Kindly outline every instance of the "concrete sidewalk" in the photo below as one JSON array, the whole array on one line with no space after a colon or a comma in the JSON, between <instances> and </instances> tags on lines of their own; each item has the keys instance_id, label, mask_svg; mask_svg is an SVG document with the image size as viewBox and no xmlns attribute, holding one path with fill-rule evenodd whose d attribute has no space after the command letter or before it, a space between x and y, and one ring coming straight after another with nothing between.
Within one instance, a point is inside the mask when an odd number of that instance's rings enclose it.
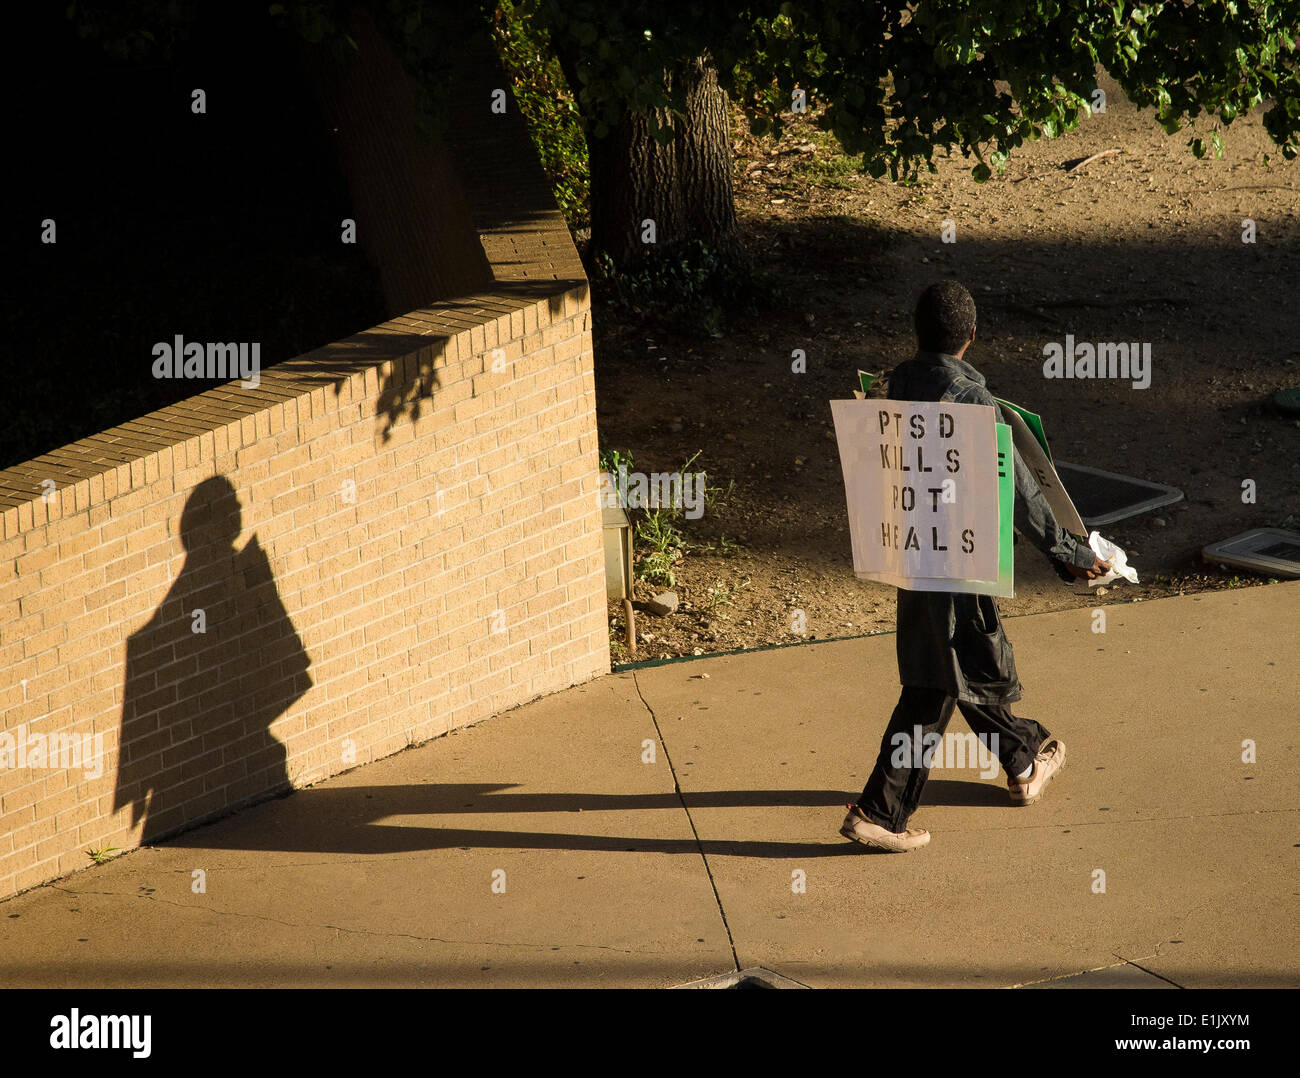
<instances>
[{"instance_id":1,"label":"concrete sidewalk","mask_svg":"<svg viewBox=\"0 0 1300 1078\"><path fill-rule=\"evenodd\" d=\"M622 673L547 698L327 782L0 903L0 986L668 986L758 965L810 986L1300 986L1300 755L1296 748L1300 582L1106 608L1106 633L1095 634L1086 608L1008 621L1026 694L1016 711L1038 719L1068 743L1068 764L1039 806L1011 808L1002 775L983 779L974 768L935 768L914 822L933 831L931 846L908 856L873 854L837 836L845 805L863 784L897 693L893 635L694 660ZM1245 740L1255 742L1257 763L1242 763Z\"/></svg>"}]
</instances>

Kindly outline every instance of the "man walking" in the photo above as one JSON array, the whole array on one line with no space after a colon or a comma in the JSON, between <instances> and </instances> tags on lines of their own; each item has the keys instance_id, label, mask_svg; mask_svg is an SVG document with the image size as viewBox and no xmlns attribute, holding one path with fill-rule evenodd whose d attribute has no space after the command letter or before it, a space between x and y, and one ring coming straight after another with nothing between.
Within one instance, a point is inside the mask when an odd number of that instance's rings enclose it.
<instances>
[{"instance_id":1,"label":"man walking","mask_svg":"<svg viewBox=\"0 0 1300 1078\"><path fill-rule=\"evenodd\" d=\"M883 738L879 758L858 802L849 806L840 834L859 843L894 852L906 852L929 843L928 831L906 828L929 775L930 754L913 753L913 745L931 746L941 739L956 706L983 744L994 746L1007 776L1012 804L1035 804L1065 761L1065 745L1038 722L1012 715L1009 705L1022 697L1012 647L1004 633L995 599L984 594L898 590L896 647L902 691ZM999 422L1004 419L981 374L961 358L975 337L976 306L967 289L954 280L934 283L923 292L914 311L919 355L895 368L889 379L890 399L988 405L994 408ZM1053 561L1063 578L1095 578L1110 569L1086 544L1062 530L1027 467L1015 452L1015 528Z\"/></svg>"}]
</instances>

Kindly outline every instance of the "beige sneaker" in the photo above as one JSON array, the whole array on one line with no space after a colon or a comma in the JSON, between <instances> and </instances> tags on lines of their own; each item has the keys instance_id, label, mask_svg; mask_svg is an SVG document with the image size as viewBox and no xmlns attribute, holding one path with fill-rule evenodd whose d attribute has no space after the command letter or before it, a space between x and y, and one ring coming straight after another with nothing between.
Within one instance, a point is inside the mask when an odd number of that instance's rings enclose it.
<instances>
[{"instance_id":1,"label":"beige sneaker","mask_svg":"<svg viewBox=\"0 0 1300 1078\"><path fill-rule=\"evenodd\" d=\"M1013 805L1031 805L1042 799L1047 785L1063 767L1066 756L1065 743L1051 737L1041 748L1035 758L1033 770L1027 778L1021 779L1014 776L1008 776L1008 788Z\"/></svg>"},{"instance_id":2,"label":"beige sneaker","mask_svg":"<svg viewBox=\"0 0 1300 1078\"><path fill-rule=\"evenodd\" d=\"M929 832L921 829L911 829L901 833L893 833L865 818L856 804L849 804L845 807L849 810L839 833L849 839L871 847L893 852L908 852L926 845L930 840Z\"/></svg>"}]
</instances>

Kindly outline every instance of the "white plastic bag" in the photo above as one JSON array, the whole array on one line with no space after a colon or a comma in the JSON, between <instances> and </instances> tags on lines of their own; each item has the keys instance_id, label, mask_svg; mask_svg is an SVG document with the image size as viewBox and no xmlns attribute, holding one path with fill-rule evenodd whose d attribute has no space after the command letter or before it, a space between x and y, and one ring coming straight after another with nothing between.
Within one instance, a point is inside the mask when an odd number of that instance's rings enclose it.
<instances>
[{"instance_id":1,"label":"white plastic bag","mask_svg":"<svg viewBox=\"0 0 1300 1078\"><path fill-rule=\"evenodd\" d=\"M1107 584L1120 577L1134 584L1138 583L1138 576L1135 570L1128 565L1125 551L1099 534L1095 529L1089 535L1089 546L1098 558L1111 564L1111 570L1104 575L1088 582L1090 587L1094 587Z\"/></svg>"}]
</instances>

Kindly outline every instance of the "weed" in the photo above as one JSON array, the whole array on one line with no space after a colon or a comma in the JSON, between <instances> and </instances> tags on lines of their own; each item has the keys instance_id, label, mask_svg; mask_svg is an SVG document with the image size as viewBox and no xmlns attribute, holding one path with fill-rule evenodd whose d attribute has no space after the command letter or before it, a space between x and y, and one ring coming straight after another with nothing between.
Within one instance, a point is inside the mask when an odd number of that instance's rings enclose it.
<instances>
[{"instance_id":1,"label":"weed","mask_svg":"<svg viewBox=\"0 0 1300 1078\"><path fill-rule=\"evenodd\" d=\"M102 864L112 859L111 854L119 851L120 847L110 846L105 846L97 849L92 849L87 851L87 856L96 864Z\"/></svg>"},{"instance_id":2,"label":"weed","mask_svg":"<svg viewBox=\"0 0 1300 1078\"><path fill-rule=\"evenodd\" d=\"M708 596L703 607L706 611L711 612L721 605L732 605L732 593L728 587L720 585L715 585L709 589Z\"/></svg>"},{"instance_id":3,"label":"weed","mask_svg":"<svg viewBox=\"0 0 1300 1078\"><path fill-rule=\"evenodd\" d=\"M602 450L599 455L599 470L603 472L618 473L620 466L626 467L629 472L633 470L633 456L630 450L611 449L613 450Z\"/></svg>"},{"instance_id":4,"label":"weed","mask_svg":"<svg viewBox=\"0 0 1300 1078\"><path fill-rule=\"evenodd\" d=\"M710 485L706 482L705 489L705 512L711 515L720 515L729 505L735 493L735 479L728 479L727 487L723 488L715 484Z\"/></svg>"},{"instance_id":5,"label":"weed","mask_svg":"<svg viewBox=\"0 0 1300 1078\"><path fill-rule=\"evenodd\" d=\"M636 526L635 533L637 542L648 549L636 564L637 577L650 585L672 587L676 584L673 565L684 556L687 548L687 540L673 522L679 511L669 508L646 510L644 517Z\"/></svg>"},{"instance_id":6,"label":"weed","mask_svg":"<svg viewBox=\"0 0 1300 1078\"><path fill-rule=\"evenodd\" d=\"M724 558L733 557L741 551L741 545L729 539L723 533L716 543L703 543L696 546L699 552L715 557Z\"/></svg>"}]
</instances>

